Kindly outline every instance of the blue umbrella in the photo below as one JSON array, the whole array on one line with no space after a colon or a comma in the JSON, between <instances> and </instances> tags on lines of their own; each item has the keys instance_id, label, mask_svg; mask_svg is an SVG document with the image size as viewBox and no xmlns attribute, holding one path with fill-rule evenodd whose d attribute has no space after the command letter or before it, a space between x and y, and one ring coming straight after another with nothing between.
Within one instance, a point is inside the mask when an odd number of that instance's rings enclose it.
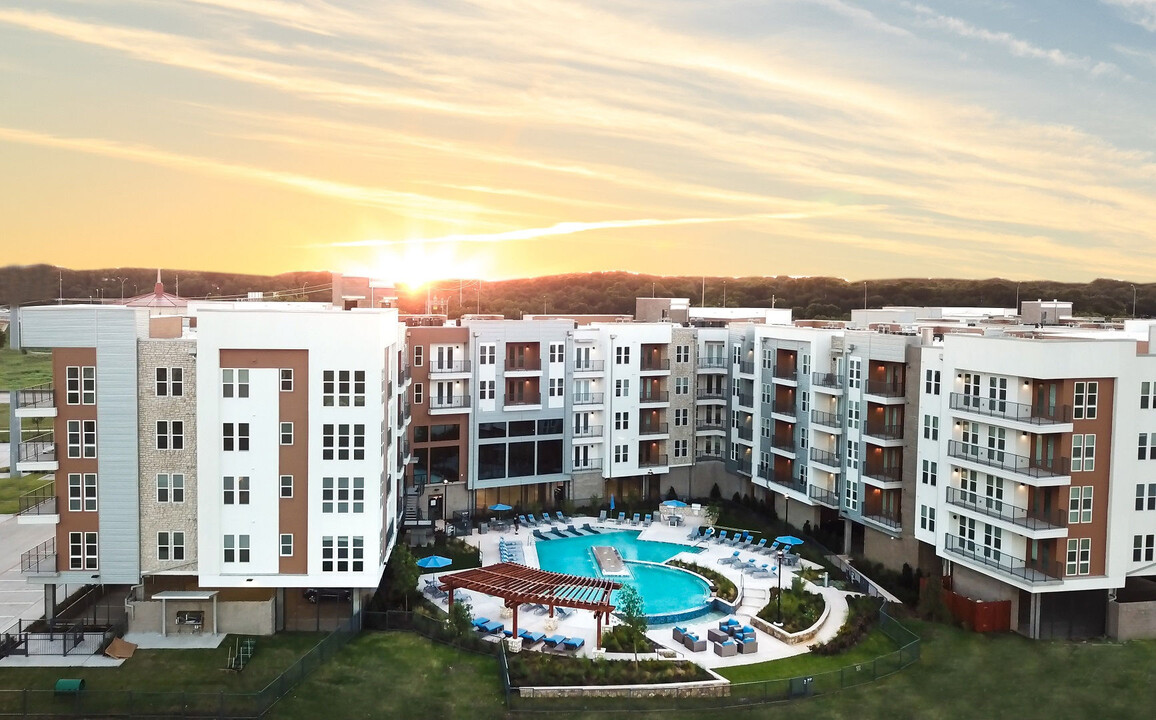
<instances>
[{"instance_id":1,"label":"blue umbrella","mask_svg":"<svg viewBox=\"0 0 1156 720\"><path fill-rule=\"evenodd\" d=\"M681 501L676 499L664 501L663 505L668 507L681 508L687 507L687 503Z\"/></svg>"},{"instance_id":2,"label":"blue umbrella","mask_svg":"<svg viewBox=\"0 0 1156 720\"><path fill-rule=\"evenodd\" d=\"M424 557L417 561L417 566L426 569L436 569L445 567L452 564L452 560L443 556L435 555Z\"/></svg>"},{"instance_id":3,"label":"blue umbrella","mask_svg":"<svg viewBox=\"0 0 1156 720\"><path fill-rule=\"evenodd\" d=\"M774 541L782 545L791 546L802 545L804 541L794 536L787 535L776 537Z\"/></svg>"},{"instance_id":4,"label":"blue umbrella","mask_svg":"<svg viewBox=\"0 0 1156 720\"><path fill-rule=\"evenodd\" d=\"M499 512L509 511L513 508L506 504L498 503L498 504L492 505L488 508L492 511Z\"/></svg>"},{"instance_id":5,"label":"blue umbrella","mask_svg":"<svg viewBox=\"0 0 1156 720\"><path fill-rule=\"evenodd\" d=\"M613 494L612 494L610 502L610 509L612 512L615 508L615 498Z\"/></svg>"}]
</instances>

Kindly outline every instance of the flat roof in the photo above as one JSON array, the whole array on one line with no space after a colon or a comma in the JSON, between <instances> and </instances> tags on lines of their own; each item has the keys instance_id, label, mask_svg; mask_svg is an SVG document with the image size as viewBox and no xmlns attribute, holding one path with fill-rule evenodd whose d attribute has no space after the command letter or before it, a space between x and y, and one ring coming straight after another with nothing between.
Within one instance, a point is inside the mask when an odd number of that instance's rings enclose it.
<instances>
[{"instance_id":1,"label":"flat roof","mask_svg":"<svg viewBox=\"0 0 1156 720\"><path fill-rule=\"evenodd\" d=\"M188 601L201 600L201 601L213 599L219 592L215 590L168 590L156 593L152 595L152 599L171 600L184 600Z\"/></svg>"}]
</instances>

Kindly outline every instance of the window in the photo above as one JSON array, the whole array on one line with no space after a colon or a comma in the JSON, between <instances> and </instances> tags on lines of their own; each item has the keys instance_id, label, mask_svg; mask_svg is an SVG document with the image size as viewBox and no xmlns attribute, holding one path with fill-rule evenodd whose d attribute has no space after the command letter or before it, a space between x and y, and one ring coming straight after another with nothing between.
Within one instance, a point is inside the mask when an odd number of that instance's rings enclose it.
<instances>
[{"instance_id":1,"label":"window","mask_svg":"<svg viewBox=\"0 0 1156 720\"><path fill-rule=\"evenodd\" d=\"M292 392L294 387L294 370L290 368L284 368L279 370L280 392Z\"/></svg>"},{"instance_id":2,"label":"window","mask_svg":"<svg viewBox=\"0 0 1156 720\"><path fill-rule=\"evenodd\" d=\"M941 371L937 370L927 369L925 372L925 394L936 395L940 395L941 385Z\"/></svg>"},{"instance_id":3,"label":"window","mask_svg":"<svg viewBox=\"0 0 1156 720\"><path fill-rule=\"evenodd\" d=\"M614 462L628 462L629 458L629 445L614 445Z\"/></svg>"},{"instance_id":4,"label":"window","mask_svg":"<svg viewBox=\"0 0 1156 720\"><path fill-rule=\"evenodd\" d=\"M615 397L625 397L629 396L629 379L619 379L615 381Z\"/></svg>"},{"instance_id":5,"label":"window","mask_svg":"<svg viewBox=\"0 0 1156 720\"><path fill-rule=\"evenodd\" d=\"M741 393L741 381L738 379L733 379L731 385L731 395L735 397L739 397Z\"/></svg>"},{"instance_id":6,"label":"window","mask_svg":"<svg viewBox=\"0 0 1156 720\"><path fill-rule=\"evenodd\" d=\"M849 427L852 429L860 429L860 401L848 401L848 413Z\"/></svg>"},{"instance_id":7,"label":"window","mask_svg":"<svg viewBox=\"0 0 1156 720\"><path fill-rule=\"evenodd\" d=\"M939 437L939 420L938 416L924 414L923 433L924 438L937 441Z\"/></svg>"},{"instance_id":8,"label":"window","mask_svg":"<svg viewBox=\"0 0 1156 720\"><path fill-rule=\"evenodd\" d=\"M69 570L98 570L98 532L69 532Z\"/></svg>"},{"instance_id":9,"label":"window","mask_svg":"<svg viewBox=\"0 0 1156 720\"><path fill-rule=\"evenodd\" d=\"M323 477L322 482L322 512L339 514L360 513L364 512L364 478L358 477Z\"/></svg>"},{"instance_id":10,"label":"window","mask_svg":"<svg viewBox=\"0 0 1156 720\"><path fill-rule=\"evenodd\" d=\"M674 443L674 457L679 458L684 458L688 456L688 440L676 440Z\"/></svg>"},{"instance_id":11,"label":"window","mask_svg":"<svg viewBox=\"0 0 1156 720\"><path fill-rule=\"evenodd\" d=\"M69 473L68 478L68 508L70 512L90 512L97 511L97 475L93 473Z\"/></svg>"},{"instance_id":12,"label":"window","mask_svg":"<svg viewBox=\"0 0 1156 720\"><path fill-rule=\"evenodd\" d=\"M222 393L224 398L245 398L249 397L249 369L222 369Z\"/></svg>"},{"instance_id":13,"label":"window","mask_svg":"<svg viewBox=\"0 0 1156 720\"><path fill-rule=\"evenodd\" d=\"M685 395L689 393L689 378L685 377L677 377L675 380L675 395Z\"/></svg>"},{"instance_id":14,"label":"window","mask_svg":"<svg viewBox=\"0 0 1156 720\"><path fill-rule=\"evenodd\" d=\"M1133 562L1152 562L1156 557L1156 535L1150 534L1145 536L1141 535L1134 535Z\"/></svg>"},{"instance_id":15,"label":"window","mask_svg":"<svg viewBox=\"0 0 1156 720\"><path fill-rule=\"evenodd\" d=\"M1149 434L1145 433L1140 433L1138 437L1138 454L1137 456L1139 460L1152 459L1156 459L1156 433Z\"/></svg>"},{"instance_id":16,"label":"window","mask_svg":"<svg viewBox=\"0 0 1156 720\"><path fill-rule=\"evenodd\" d=\"M853 470L858 470L859 466L859 446L857 442L853 440L848 440L847 443L848 467Z\"/></svg>"},{"instance_id":17,"label":"window","mask_svg":"<svg viewBox=\"0 0 1156 720\"><path fill-rule=\"evenodd\" d=\"M799 396L800 400L800 409L803 414L809 414L810 410L810 393L806 392L802 392Z\"/></svg>"},{"instance_id":18,"label":"window","mask_svg":"<svg viewBox=\"0 0 1156 720\"><path fill-rule=\"evenodd\" d=\"M351 370L325 370L323 374L322 394L323 406L330 407L361 407L365 405L366 382L365 370Z\"/></svg>"},{"instance_id":19,"label":"window","mask_svg":"<svg viewBox=\"0 0 1156 720\"><path fill-rule=\"evenodd\" d=\"M156 424L156 447L159 451L168 449L175 450L183 449L183 421L158 421Z\"/></svg>"},{"instance_id":20,"label":"window","mask_svg":"<svg viewBox=\"0 0 1156 720\"><path fill-rule=\"evenodd\" d=\"M1146 510L1156 510L1156 483L1138 483L1136 486L1136 491L1135 510L1139 511Z\"/></svg>"},{"instance_id":21,"label":"window","mask_svg":"<svg viewBox=\"0 0 1156 720\"><path fill-rule=\"evenodd\" d=\"M984 524L984 539L983 556L998 561L1001 559L1002 540L1002 529L988 524Z\"/></svg>"},{"instance_id":22,"label":"window","mask_svg":"<svg viewBox=\"0 0 1156 720\"><path fill-rule=\"evenodd\" d=\"M67 457L72 458L96 458L96 420L68 420L67 425Z\"/></svg>"},{"instance_id":23,"label":"window","mask_svg":"<svg viewBox=\"0 0 1156 720\"><path fill-rule=\"evenodd\" d=\"M741 361L742 351L741 345L737 344L732 346L732 365L739 365Z\"/></svg>"},{"instance_id":24,"label":"window","mask_svg":"<svg viewBox=\"0 0 1156 720\"><path fill-rule=\"evenodd\" d=\"M1090 472L1094 470L1095 448L1095 434L1073 434L1072 439L1072 452L1071 471L1076 472Z\"/></svg>"},{"instance_id":25,"label":"window","mask_svg":"<svg viewBox=\"0 0 1156 720\"><path fill-rule=\"evenodd\" d=\"M737 411L731 411L731 428L740 428L740 413Z\"/></svg>"},{"instance_id":26,"label":"window","mask_svg":"<svg viewBox=\"0 0 1156 720\"><path fill-rule=\"evenodd\" d=\"M293 487L294 483L292 475L281 475L279 482L279 496L282 498L293 498Z\"/></svg>"},{"instance_id":27,"label":"window","mask_svg":"<svg viewBox=\"0 0 1156 720\"><path fill-rule=\"evenodd\" d=\"M771 438L771 422L769 418L761 418L761 427L760 431L761 437L766 438Z\"/></svg>"},{"instance_id":28,"label":"window","mask_svg":"<svg viewBox=\"0 0 1156 720\"><path fill-rule=\"evenodd\" d=\"M844 507L849 510L854 511L858 509L858 482L848 481L844 483L845 488L844 497Z\"/></svg>"},{"instance_id":29,"label":"window","mask_svg":"<svg viewBox=\"0 0 1156 720\"><path fill-rule=\"evenodd\" d=\"M1093 486L1071 486L1069 490L1069 524L1090 523L1092 519Z\"/></svg>"},{"instance_id":30,"label":"window","mask_svg":"<svg viewBox=\"0 0 1156 720\"><path fill-rule=\"evenodd\" d=\"M922 471L921 480L923 484L934 486L937 484L937 462L924 459L922 462Z\"/></svg>"},{"instance_id":31,"label":"window","mask_svg":"<svg viewBox=\"0 0 1156 720\"><path fill-rule=\"evenodd\" d=\"M364 460L365 436L365 424L338 424L323 424L323 441L322 460Z\"/></svg>"},{"instance_id":32,"label":"window","mask_svg":"<svg viewBox=\"0 0 1156 720\"><path fill-rule=\"evenodd\" d=\"M1067 540L1067 552L1065 574L1069 576L1082 575L1090 575L1091 538L1072 538Z\"/></svg>"},{"instance_id":33,"label":"window","mask_svg":"<svg viewBox=\"0 0 1156 720\"><path fill-rule=\"evenodd\" d=\"M484 400L488 399L492 401L495 397L495 380L482 380L479 384L479 393L480 399Z\"/></svg>"},{"instance_id":34,"label":"window","mask_svg":"<svg viewBox=\"0 0 1156 720\"><path fill-rule=\"evenodd\" d=\"M479 347L479 365L494 365L496 356L496 346L493 344L486 344Z\"/></svg>"},{"instance_id":35,"label":"window","mask_svg":"<svg viewBox=\"0 0 1156 720\"><path fill-rule=\"evenodd\" d=\"M292 445L294 441L294 424L291 422L280 422L280 445Z\"/></svg>"},{"instance_id":36,"label":"window","mask_svg":"<svg viewBox=\"0 0 1156 720\"><path fill-rule=\"evenodd\" d=\"M562 397L564 392L563 388L564 380L563 378L556 378L558 379L551 378L548 382L548 391L549 397Z\"/></svg>"},{"instance_id":37,"label":"window","mask_svg":"<svg viewBox=\"0 0 1156 720\"><path fill-rule=\"evenodd\" d=\"M767 404L772 403L772 394L771 385L767 383L761 383L761 394L760 398L762 403Z\"/></svg>"},{"instance_id":38,"label":"window","mask_svg":"<svg viewBox=\"0 0 1156 720\"><path fill-rule=\"evenodd\" d=\"M280 557L289 557L293 555L293 534L280 534Z\"/></svg>"},{"instance_id":39,"label":"window","mask_svg":"<svg viewBox=\"0 0 1156 720\"><path fill-rule=\"evenodd\" d=\"M615 430L629 430L629 412L615 412Z\"/></svg>"},{"instance_id":40,"label":"window","mask_svg":"<svg viewBox=\"0 0 1156 720\"><path fill-rule=\"evenodd\" d=\"M227 476L223 478L223 504L228 505L238 504L241 505L246 505L250 503L250 478L246 476Z\"/></svg>"},{"instance_id":41,"label":"window","mask_svg":"<svg viewBox=\"0 0 1156 720\"><path fill-rule=\"evenodd\" d=\"M564 363L564 343L550 343L548 348L549 362L552 363Z\"/></svg>"},{"instance_id":42,"label":"window","mask_svg":"<svg viewBox=\"0 0 1156 720\"><path fill-rule=\"evenodd\" d=\"M223 447L224 451L249 451L249 423L224 423L222 432L223 440Z\"/></svg>"},{"instance_id":43,"label":"window","mask_svg":"<svg viewBox=\"0 0 1156 720\"><path fill-rule=\"evenodd\" d=\"M762 352L762 365L763 369L772 370L774 366L774 351L765 347Z\"/></svg>"},{"instance_id":44,"label":"window","mask_svg":"<svg viewBox=\"0 0 1156 720\"><path fill-rule=\"evenodd\" d=\"M920 520L921 529L934 533L935 529L935 508L924 505L921 505Z\"/></svg>"},{"instance_id":45,"label":"window","mask_svg":"<svg viewBox=\"0 0 1156 720\"><path fill-rule=\"evenodd\" d=\"M424 362L424 346L418 345L413 346L413 366L418 367L423 366Z\"/></svg>"},{"instance_id":46,"label":"window","mask_svg":"<svg viewBox=\"0 0 1156 720\"><path fill-rule=\"evenodd\" d=\"M1074 419L1096 419L1097 413L1098 382L1082 382L1074 382L1074 394L1073 415Z\"/></svg>"},{"instance_id":47,"label":"window","mask_svg":"<svg viewBox=\"0 0 1156 720\"><path fill-rule=\"evenodd\" d=\"M810 374L810 364L811 358L809 354L804 353L800 355L799 368L799 374L807 378Z\"/></svg>"},{"instance_id":48,"label":"window","mask_svg":"<svg viewBox=\"0 0 1156 720\"><path fill-rule=\"evenodd\" d=\"M677 363L684 363L689 362L689 345L676 345L676 357L675 359Z\"/></svg>"},{"instance_id":49,"label":"window","mask_svg":"<svg viewBox=\"0 0 1156 720\"><path fill-rule=\"evenodd\" d=\"M850 358L848 364L848 381L849 388L856 389L861 388L862 366L862 358Z\"/></svg>"},{"instance_id":50,"label":"window","mask_svg":"<svg viewBox=\"0 0 1156 720\"><path fill-rule=\"evenodd\" d=\"M362 572L364 567L364 546L363 537L336 536L322 536L322 572Z\"/></svg>"},{"instance_id":51,"label":"window","mask_svg":"<svg viewBox=\"0 0 1156 720\"><path fill-rule=\"evenodd\" d=\"M178 397L183 395L183 369L178 367L174 368L160 367L155 368L155 392L157 397L163 397L167 396Z\"/></svg>"},{"instance_id":52,"label":"window","mask_svg":"<svg viewBox=\"0 0 1156 720\"><path fill-rule=\"evenodd\" d=\"M162 561L167 560L179 561L184 559L184 532L158 532L157 537L157 559Z\"/></svg>"},{"instance_id":53,"label":"window","mask_svg":"<svg viewBox=\"0 0 1156 720\"><path fill-rule=\"evenodd\" d=\"M619 365L627 365L630 361L630 347L617 347L615 350L615 363Z\"/></svg>"},{"instance_id":54,"label":"window","mask_svg":"<svg viewBox=\"0 0 1156 720\"><path fill-rule=\"evenodd\" d=\"M246 563L250 562L250 536L246 534L241 535L225 535L223 540L224 560L225 563Z\"/></svg>"},{"instance_id":55,"label":"window","mask_svg":"<svg viewBox=\"0 0 1156 720\"><path fill-rule=\"evenodd\" d=\"M675 410L674 417L674 426L685 426L689 424L689 409L685 408L680 408Z\"/></svg>"},{"instance_id":56,"label":"window","mask_svg":"<svg viewBox=\"0 0 1156 720\"><path fill-rule=\"evenodd\" d=\"M422 383L414 383L413 388L413 403L419 405L423 403L424 388Z\"/></svg>"},{"instance_id":57,"label":"window","mask_svg":"<svg viewBox=\"0 0 1156 720\"><path fill-rule=\"evenodd\" d=\"M184 503L184 474L159 474L156 476L157 490L156 496L157 502L166 503Z\"/></svg>"},{"instance_id":58,"label":"window","mask_svg":"<svg viewBox=\"0 0 1156 720\"><path fill-rule=\"evenodd\" d=\"M66 402L70 405L95 405L95 366L68 366L66 370Z\"/></svg>"}]
</instances>

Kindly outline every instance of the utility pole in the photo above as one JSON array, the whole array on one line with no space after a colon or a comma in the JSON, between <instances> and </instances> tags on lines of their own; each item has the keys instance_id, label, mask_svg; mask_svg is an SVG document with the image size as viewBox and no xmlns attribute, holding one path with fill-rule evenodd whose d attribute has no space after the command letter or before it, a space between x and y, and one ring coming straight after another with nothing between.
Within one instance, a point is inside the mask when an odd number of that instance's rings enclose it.
<instances>
[{"instance_id":1,"label":"utility pole","mask_svg":"<svg viewBox=\"0 0 1156 720\"><path fill-rule=\"evenodd\" d=\"M705 275L702 280L702 294L700 303L700 307L705 307Z\"/></svg>"},{"instance_id":2,"label":"utility pole","mask_svg":"<svg viewBox=\"0 0 1156 720\"><path fill-rule=\"evenodd\" d=\"M864 310L866 310L868 306L867 293L867 283L865 280L864 285Z\"/></svg>"}]
</instances>

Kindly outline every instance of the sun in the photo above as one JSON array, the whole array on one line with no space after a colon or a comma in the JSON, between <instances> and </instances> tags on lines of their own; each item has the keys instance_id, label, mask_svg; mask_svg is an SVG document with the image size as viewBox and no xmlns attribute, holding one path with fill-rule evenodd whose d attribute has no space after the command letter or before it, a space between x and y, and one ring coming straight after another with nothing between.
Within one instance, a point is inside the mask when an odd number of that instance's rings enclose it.
<instances>
[{"instance_id":1,"label":"sun","mask_svg":"<svg viewBox=\"0 0 1156 720\"><path fill-rule=\"evenodd\" d=\"M412 291L445 279L469 279L484 278L490 258L482 252L467 254L455 243L428 244L418 240L379 250L371 264L373 276L386 280Z\"/></svg>"}]
</instances>

